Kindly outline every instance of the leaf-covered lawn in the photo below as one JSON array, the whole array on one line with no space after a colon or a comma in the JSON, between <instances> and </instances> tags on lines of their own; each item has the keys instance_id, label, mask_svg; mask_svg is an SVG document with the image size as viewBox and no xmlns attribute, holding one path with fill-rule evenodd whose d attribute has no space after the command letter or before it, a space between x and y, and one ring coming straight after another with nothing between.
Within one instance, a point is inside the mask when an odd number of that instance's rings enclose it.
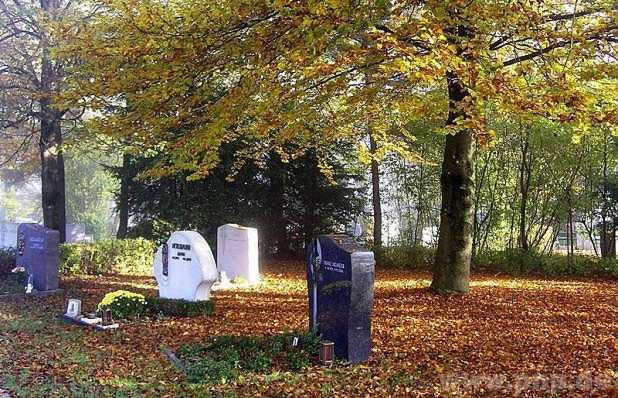
<instances>
[{"instance_id":1,"label":"leaf-covered lawn","mask_svg":"<svg viewBox=\"0 0 618 398\"><path fill-rule=\"evenodd\" d=\"M164 347L176 348L185 342L199 342L207 336L230 334L255 336L305 328L307 324L307 300L303 265L299 263L279 263L266 266L265 283L258 288L213 292L216 308L213 316L188 319L145 320L123 325L114 333L101 333L56 321L55 317L63 312L67 297L82 297L86 309L92 309L107 292L121 288L156 296L155 279L146 277L94 277L64 278L61 284L68 294L51 298L0 302L0 383L15 396L167 396L171 397L228 396L450 396L589 396L596 391L597 396L618 396L618 285L611 281L550 281L487 276L473 277L472 292L465 296L439 297L428 292L429 275L400 270L378 270L373 327L374 349L372 359L362 366L339 365L331 370L313 366L296 373L261 375L247 374L235 384L209 386L188 383L161 352Z\"/></svg>"}]
</instances>

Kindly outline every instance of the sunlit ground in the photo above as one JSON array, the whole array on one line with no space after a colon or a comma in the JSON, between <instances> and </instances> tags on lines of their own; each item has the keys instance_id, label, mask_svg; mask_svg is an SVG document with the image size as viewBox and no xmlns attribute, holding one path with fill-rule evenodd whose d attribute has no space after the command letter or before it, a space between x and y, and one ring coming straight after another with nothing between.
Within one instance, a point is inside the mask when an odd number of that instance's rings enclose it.
<instances>
[{"instance_id":1,"label":"sunlit ground","mask_svg":"<svg viewBox=\"0 0 618 398\"><path fill-rule=\"evenodd\" d=\"M183 343L218 334L259 335L306 328L308 324L305 274L302 263L278 263L267 266L261 287L212 292L217 307L214 316L189 319L145 320L123 325L114 333L101 333L62 323L53 319L63 312L67 297L83 298L85 309L92 309L107 291L125 289L155 296L156 285L152 277L75 277L62 280L67 295L47 299L0 303L0 377L6 389L16 396L291 396L512 396L618 396L618 285L615 281L583 280L558 281L485 275L474 277L470 295L443 297L429 293L430 274L401 270L377 270L373 325L374 350L371 360L362 366L339 365L331 370L314 366L301 372L261 376L248 374L236 384L209 386L188 384L160 352L165 347L174 348Z\"/></svg>"}]
</instances>

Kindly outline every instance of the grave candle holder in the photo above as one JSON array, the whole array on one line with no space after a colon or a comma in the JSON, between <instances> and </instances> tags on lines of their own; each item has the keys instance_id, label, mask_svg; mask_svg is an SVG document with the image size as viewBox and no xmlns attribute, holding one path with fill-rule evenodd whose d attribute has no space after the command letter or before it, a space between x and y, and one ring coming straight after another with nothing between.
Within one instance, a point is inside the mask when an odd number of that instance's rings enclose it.
<instances>
[{"instance_id":1,"label":"grave candle holder","mask_svg":"<svg viewBox=\"0 0 618 398\"><path fill-rule=\"evenodd\" d=\"M103 311L102 318L102 323L104 326L111 325L113 322L112 313L111 309L106 309Z\"/></svg>"},{"instance_id":2,"label":"grave candle holder","mask_svg":"<svg viewBox=\"0 0 618 398\"><path fill-rule=\"evenodd\" d=\"M319 356L320 363L324 366L331 367L333 363L334 359L334 342L326 340L320 341Z\"/></svg>"}]
</instances>

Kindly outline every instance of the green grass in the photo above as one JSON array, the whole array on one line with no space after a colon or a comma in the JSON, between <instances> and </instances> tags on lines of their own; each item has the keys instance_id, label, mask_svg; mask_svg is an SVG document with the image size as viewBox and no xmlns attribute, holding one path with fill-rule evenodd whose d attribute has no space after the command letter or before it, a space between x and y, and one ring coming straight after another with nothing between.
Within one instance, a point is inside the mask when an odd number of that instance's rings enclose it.
<instances>
[{"instance_id":1,"label":"green grass","mask_svg":"<svg viewBox=\"0 0 618 398\"><path fill-rule=\"evenodd\" d=\"M289 332L281 335L257 337L235 336L228 336L211 337L202 343L184 345L178 351L178 357L184 365L187 378L190 382L211 384L226 383L236 380L244 374L249 373L272 374L276 370L297 371L311 364L317 354L319 341L319 337L309 334ZM298 346L293 347L292 342L295 336L299 338Z\"/></svg>"}]
</instances>

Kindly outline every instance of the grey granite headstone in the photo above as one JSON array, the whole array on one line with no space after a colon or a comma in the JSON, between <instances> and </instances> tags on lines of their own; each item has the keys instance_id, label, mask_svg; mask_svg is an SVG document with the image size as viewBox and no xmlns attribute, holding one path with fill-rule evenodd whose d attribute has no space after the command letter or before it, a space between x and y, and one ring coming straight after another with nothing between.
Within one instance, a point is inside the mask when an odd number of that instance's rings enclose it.
<instances>
[{"instance_id":1,"label":"grey granite headstone","mask_svg":"<svg viewBox=\"0 0 618 398\"><path fill-rule=\"evenodd\" d=\"M374 254L356 243L353 238L346 235L323 235L313 240L307 251L307 275L309 299L310 327L320 334L322 338L335 342L335 356L351 363L367 361L371 352L371 325L375 263Z\"/></svg>"},{"instance_id":2,"label":"grey granite headstone","mask_svg":"<svg viewBox=\"0 0 618 398\"><path fill-rule=\"evenodd\" d=\"M59 233L58 231L45 228L37 224L20 224L17 233L17 265L25 268L27 273L32 276L34 288L38 291L58 290L59 243Z\"/></svg>"}]
</instances>

